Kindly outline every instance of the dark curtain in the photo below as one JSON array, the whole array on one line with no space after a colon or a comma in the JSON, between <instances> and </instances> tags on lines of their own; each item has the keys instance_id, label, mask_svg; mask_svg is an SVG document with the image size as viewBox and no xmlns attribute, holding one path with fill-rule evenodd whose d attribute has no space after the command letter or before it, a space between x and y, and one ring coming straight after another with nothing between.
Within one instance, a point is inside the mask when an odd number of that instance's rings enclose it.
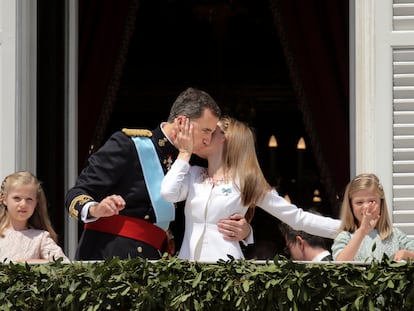
<instances>
[{"instance_id":1,"label":"dark curtain","mask_svg":"<svg viewBox=\"0 0 414 311\"><path fill-rule=\"evenodd\" d=\"M284 53L293 87L297 96L299 107L303 114L305 126L320 173L331 203L335 203L337 194L342 192L349 179L349 119L348 70L349 66L348 37L348 0L317 0L313 1L293 0L271 0L271 7L275 23Z\"/></svg>"},{"instance_id":2,"label":"dark curtain","mask_svg":"<svg viewBox=\"0 0 414 311\"><path fill-rule=\"evenodd\" d=\"M37 5L37 96L36 102L37 108L37 168L35 174L42 183L47 198L49 215L52 223L59 237L59 243L63 246L64 236L64 211L62 204L65 195L63 186L64 166L64 112L65 90L64 85L65 61L65 6L63 1L47 0L38 0Z\"/></svg>"},{"instance_id":3,"label":"dark curtain","mask_svg":"<svg viewBox=\"0 0 414 311\"><path fill-rule=\"evenodd\" d=\"M312 1L292 0L270 0L274 21L284 53L292 84L297 96L299 107L303 114L305 126L319 170L320 176L331 202L336 202L336 197L343 189L349 179L348 88L348 0L316 0ZM139 0L120 1L106 0L79 0L79 128L83 130L79 131L79 168L83 167L89 153L97 149L104 140L104 134L115 102L130 41L134 31L135 21L139 5Z\"/></svg>"},{"instance_id":4,"label":"dark curtain","mask_svg":"<svg viewBox=\"0 0 414 311\"><path fill-rule=\"evenodd\" d=\"M79 132L78 136L79 144L78 157L79 169L83 167L89 154L99 147L103 140L103 136L114 104L119 86L123 68L127 54L130 40L134 30L135 20L139 4L138 0L121 1L105 0L79 0L79 52L78 111Z\"/></svg>"}]
</instances>

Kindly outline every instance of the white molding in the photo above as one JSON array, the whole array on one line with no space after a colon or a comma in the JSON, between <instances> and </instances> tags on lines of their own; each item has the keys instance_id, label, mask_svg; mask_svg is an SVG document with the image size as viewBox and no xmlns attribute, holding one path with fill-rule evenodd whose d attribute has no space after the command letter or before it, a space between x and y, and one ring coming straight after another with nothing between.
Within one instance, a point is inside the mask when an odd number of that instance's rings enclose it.
<instances>
[{"instance_id":1,"label":"white molding","mask_svg":"<svg viewBox=\"0 0 414 311\"><path fill-rule=\"evenodd\" d=\"M355 112L355 128L354 137L351 137L355 144L354 155L350 155L354 160L355 171L351 173L357 174L363 172L370 172L374 171L375 164L373 163L374 153L374 101L375 79L375 53L374 34L375 30L374 19L374 9L376 0L359 1L355 0L355 5L355 100L353 108Z\"/></svg>"},{"instance_id":2,"label":"white molding","mask_svg":"<svg viewBox=\"0 0 414 311\"><path fill-rule=\"evenodd\" d=\"M78 76L78 59L77 55L78 47L78 0L67 0L66 17L66 22L67 28L65 41L67 54L65 58L65 73L66 81L65 93L67 100L65 103L65 141L67 142L65 152L65 187L64 192L66 193L68 189L74 185L78 174L78 145L77 102L78 90L77 86ZM74 259L77 245L78 245L78 222L69 215L68 210L65 213L65 253L69 258Z\"/></svg>"},{"instance_id":3,"label":"white molding","mask_svg":"<svg viewBox=\"0 0 414 311\"><path fill-rule=\"evenodd\" d=\"M26 0L18 0L17 5L16 47L16 132L16 170L29 170L36 175L37 135L37 94L36 90L37 82L37 8L36 1Z\"/></svg>"},{"instance_id":4,"label":"white molding","mask_svg":"<svg viewBox=\"0 0 414 311\"><path fill-rule=\"evenodd\" d=\"M15 127L16 113L15 109L16 95L16 65L16 10L17 4L15 0L1 0L0 5L0 93L0 179L9 174L15 170L16 165L15 132Z\"/></svg>"},{"instance_id":5,"label":"white molding","mask_svg":"<svg viewBox=\"0 0 414 311\"><path fill-rule=\"evenodd\" d=\"M374 36L375 40L375 77L374 102L369 105L373 107L374 125L373 129L374 133L374 152L371 156L371 160L375 163L374 171L380 179L383 185L390 215L392 215L393 205L393 108L393 63L391 39L393 11L392 0L385 1L375 1L375 32Z\"/></svg>"},{"instance_id":6,"label":"white molding","mask_svg":"<svg viewBox=\"0 0 414 311\"><path fill-rule=\"evenodd\" d=\"M356 25L355 21L356 17L355 2L357 0L350 0L349 3L349 149L350 167L349 178L355 176L356 168L356 156L355 158L356 150L356 127L355 123L356 107Z\"/></svg>"},{"instance_id":7,"label":"white molding","mask_svg":"<svg viewBox=\"0 0 414 311\"><path fill-rule=\"evenodd\" d=\"M1 99L0 122L0 175L3 177L17 170L28 170L36 174L36 61L36 39L36 2L29 0L2 0L0 10L0 27L1 31L0 54L0 93Z\"/></svg>"},{"instance_id":8,"label":"white molding","mask_svg":"<svg viewBox=\"0 0 414 311\"><path fill-rule=\"evenodd\" d=\"M352 105L351 111L354 111L354 121L350 123L353 128L351 140L354 144L351 148L351 166L353 175L361 173L375 173L380 179L383 185L389 208L392 209L392 147L393 143L392 130L392 53L390 35L392 28L392 1L388 0L384 1L370 0L359 1L355 0L354 4L355 28L355 40L354 44L355 54L355 68L354 87L355 93L350 95Z\"/></svg>"}]
</instances>

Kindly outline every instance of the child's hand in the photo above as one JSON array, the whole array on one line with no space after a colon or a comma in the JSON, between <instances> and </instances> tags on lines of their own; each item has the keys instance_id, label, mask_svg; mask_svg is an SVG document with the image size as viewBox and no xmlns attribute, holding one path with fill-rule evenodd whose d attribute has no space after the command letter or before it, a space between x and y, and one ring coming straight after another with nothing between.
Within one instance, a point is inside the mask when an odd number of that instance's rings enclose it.
<instances>
[{"instance_id":1,"label":"child's hand","mask_svg":"<svg viewBox=\"0 0 414 311\"><path fill-rule=\"evenodd\" d=\"M394 261L401 261L409 259L413 259L414 257L414 252L412 251L402 249L398 251L397 252L394 256Z\"/></svg>"},{"instance_id":2,"label":"child's hand","mask_svg":"<svg viewBox=\"0 0 414 311\"><path fill-rule=\"evenodd\" d=\"M380 209L379 204L375 201L373 201L368 203L368 205L364 207L363 212L362 219L360 227L365 232L367 233L374 229L380 217Z\"/></svg>"}]
</instances>

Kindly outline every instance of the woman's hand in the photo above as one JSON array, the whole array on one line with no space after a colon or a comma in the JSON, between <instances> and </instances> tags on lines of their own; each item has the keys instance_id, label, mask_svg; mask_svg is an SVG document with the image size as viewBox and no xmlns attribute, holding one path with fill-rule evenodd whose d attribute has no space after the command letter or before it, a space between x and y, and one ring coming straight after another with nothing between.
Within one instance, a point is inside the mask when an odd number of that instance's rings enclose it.
<instances>
[{"instance_id":1,"label":"woman's hand","mask_svg":"<svg viewBox=\"0 0 414 311\"><path fill-rule=\"evenodd\" d=\"M175 138L173 142L175 146L179 151L178 159L182 159L188 161L190 160L192 154L194 141L193 140L193 126L189 118L182 116L175 119L176 131Z\"/></svg>"}]
</instances>

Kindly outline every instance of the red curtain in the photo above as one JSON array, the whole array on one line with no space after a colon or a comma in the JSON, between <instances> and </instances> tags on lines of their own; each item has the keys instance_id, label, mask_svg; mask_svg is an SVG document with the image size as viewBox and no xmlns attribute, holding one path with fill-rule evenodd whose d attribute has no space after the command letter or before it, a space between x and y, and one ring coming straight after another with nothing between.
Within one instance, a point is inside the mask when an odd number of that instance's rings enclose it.
<instances>
[{"instance_id":1,"label":"red curtain","mask_svg":"<svg viewBox=\"0 0 414 311\"><path fill-rule=\"evenodd\" d=\"M130 40L133 32L137 9L139 4L138 0L121 1L105 0L79 0L79 54L78 109L78 126L80 130L78 136L78 156L79 169L83 167L89 154L102 143L102 136L110 115L115 101Z\"/></svg>"},{"instance_id":2,"label":"red curtain","mask_svg":"<svg viewBox=\"0 0 414 311\"><path fill-rule=\"evenodd\" d=\"M348 92L349 86L348 17L348 0L316 0L312 1L294 0L271 0L271 7L275 23L284 52L292 83L299 103L299 107L303 113L305 127L311 142L315 158L319 167L322 180L330 197L331 202L335 202L337 193L342 192L349 179L349 97Z\"/></svg>"}]
</instances>

